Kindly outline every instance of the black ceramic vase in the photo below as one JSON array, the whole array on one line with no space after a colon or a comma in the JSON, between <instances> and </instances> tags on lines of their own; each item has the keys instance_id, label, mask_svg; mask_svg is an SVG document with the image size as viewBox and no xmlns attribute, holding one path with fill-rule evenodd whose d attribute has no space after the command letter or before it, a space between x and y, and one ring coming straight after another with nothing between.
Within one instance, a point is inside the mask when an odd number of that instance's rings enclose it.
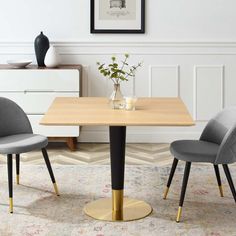
<instances>
[{"instance_id":1,"label":"black ceramic vase","mask_svg":"<svg viewBox=\"0 0 236 236\"><path fill-rule=\"evenodd\" d=\"M35 51L37 62L39 67L45 67L44 61L45 57L50 45L49 46L49 41L47 37L42 33L44 32L41 32L41 34L37 36L34 43Z\"/></svg>"}]
</instances>

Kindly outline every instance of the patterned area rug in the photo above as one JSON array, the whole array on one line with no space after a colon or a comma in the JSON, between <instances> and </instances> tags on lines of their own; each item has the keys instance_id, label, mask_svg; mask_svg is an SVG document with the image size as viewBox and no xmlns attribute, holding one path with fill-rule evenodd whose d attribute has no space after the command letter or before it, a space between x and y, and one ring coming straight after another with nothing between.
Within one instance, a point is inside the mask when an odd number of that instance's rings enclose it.
<instances>
[{"instance_id":1,"label":"patterned area rug","mask_svg":"<svg viewBox=\"0 0 236 236\"><path fill-rule=\"evenodd\" d=\"M109 144L104 144L82 143L78 144L78 151L72 152L68 149L64 143L49 143L48 150L50 157L52 163L73 165L90 164L109 164L110 159L109 158ZM126 144L126 164L150 164L167 165L171 164L172 159L169 150L169 144ZM21 161L28 164L44 164L41 152L36 151L28 153L22 155ZM7 159L3 156L0 156L0 163L5 163Z\"/></svg>"},{"instance_id":2,"label":"patterned area rug","mask_svg":"<svg viewBox=\"0 0 236 236\"><path fill-rule=\"evenodd\" d=\"M52 189L53 189L45 166L41 165L23 165L21 169L21 185L18 186L14 185L14 214L8 214L8 198L6 165L0 165L0 179L1 183L0 194L0 235L6 236L10 235L23 236L39 236L43 235L52 236L155 236L159 235L164 236L170 235L219 236L236 235L236 228L235 224L236 214L236 206L222 172L222 177L224 184L225 198L220 198L214 172L212 166L198 165L192 165L192 170L189 181L183 213L182 220L179 224L175 223L175 217L177 212L183 169L182 165L178 166L177 172L173 181L168 200L162 200L162 194L170 169L169 167L144 166L126 166L125 189L125 195L144 200L151 204L154 210L150 216L144 219L136 221L123 223L118 223L102 222L94 220L84 214L82 209L85 204L95 199L103 197L108 197L111 195L110 186L110 167L106 165L82 166L76 165L68 166L53 165L54 171L61 194L60 198L54 195ZM236 169L233 165L231 169L234 179L236 179Z\"/></svg>"}]
</instances>

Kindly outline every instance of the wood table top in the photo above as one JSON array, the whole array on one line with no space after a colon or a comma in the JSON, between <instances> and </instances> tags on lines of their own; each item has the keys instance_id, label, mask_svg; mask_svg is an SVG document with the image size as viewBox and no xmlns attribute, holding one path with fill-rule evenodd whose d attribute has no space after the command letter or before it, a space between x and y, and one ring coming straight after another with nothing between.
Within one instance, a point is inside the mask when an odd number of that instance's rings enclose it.
<instances>
[{"instance_id":1,"label":"wood table top","mask_svg":"<svg viewBox=\"0 0 236 236\"><path fill-rule=\"evenodd\" d=\"M78 98L66 97L57 97L54 101L40 123L41 125L60 126L76 126L74 125L83 126L191 126L195 124L184 104L180 98L139 98L136 104L136 111L117 110L111 109L107 98L97 97L82 97Z\"/></svg>"}]
</instances>

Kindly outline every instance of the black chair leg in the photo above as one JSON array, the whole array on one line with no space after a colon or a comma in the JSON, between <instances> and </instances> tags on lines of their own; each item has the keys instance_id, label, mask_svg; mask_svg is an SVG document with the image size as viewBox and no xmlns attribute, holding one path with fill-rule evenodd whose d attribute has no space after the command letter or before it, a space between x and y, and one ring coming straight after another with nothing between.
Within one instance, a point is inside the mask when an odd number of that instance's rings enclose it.
<instances>
[{"instance_id":1,"label":"black chair leg","mask_svg":"<svg viewBox=\"0 0 236 236\"><path fill-rule=\"evenodd\" d=\"M20 154L16 154L16 181L19 186L20 174Z\"/></svg>"},{"instance_id":2,"label":"black chair leg","mask_svg":"<svg viewBox=\"0 0 236 236\"><path fill-rule=\"evenodd\" d=\"M232 178L227 164L223 164L223 166L228 182L233 196L236 203L236 192Z\"/></svg>"},{"instance_id":3,"label":"black chair leg","mask_svg":"<svg viewBox=\"0 0 236 236\"><path fill-rule=\"evenodd\" d=\"M43 156L47 167L51 178L52 182L54 186L55 193L59 196L59 193L57 185L55 179L52 169L49 158L47 152L48 151L44 148L43 147L42 152Z\"/></svg>"},{"instance_id":4,"label":"black chair leg","mask_svg":"<svg viewBox=\"0 0 236 236\"><path fill-rule=\"evenodd\" d=\"M186 162L184 175L183 180L181 194L180 198L179 207L176 220L177 223L180 222L181 215L182 213L182 209L184 201L187 185L188 183L189 175L191 167L191 162Z\"/></svg>"},{"instance_id":5,"label":"black chair leg","mask_svg":"<svg viewBox=\"0 0 236 236\"><path fill-rule=\"evenodd\" d=\"M13 213L13 180L12 165L12 154L8 154L7 156L7 160L8 174L8 178L9 194L9 212L12 213Z\"/></svg>"},{"instance_id":6,"label":"black chair leg","mask_svg":"<svg viewBox=\"0 0 236 236\"><path fill-rule=\"evenodd\" d=\"M221 179L218 165L214 165L215 175L216 173L217 182L218 184L221 197L225 196L223 195L223 191Z\"/></svg>"},{"instance_id":7,"label":"black chair leg","mask_svg":"<svg viewBox=\"0 0 236 236\"><path fill-rule=\"evenodd\" d=\"M174 158L171 170L167 184L167 185L166 189L164 193L163 199L166 199L168 194L171 183L176 169L178 163L178 159Z\"/></svg>"}]
</instances>

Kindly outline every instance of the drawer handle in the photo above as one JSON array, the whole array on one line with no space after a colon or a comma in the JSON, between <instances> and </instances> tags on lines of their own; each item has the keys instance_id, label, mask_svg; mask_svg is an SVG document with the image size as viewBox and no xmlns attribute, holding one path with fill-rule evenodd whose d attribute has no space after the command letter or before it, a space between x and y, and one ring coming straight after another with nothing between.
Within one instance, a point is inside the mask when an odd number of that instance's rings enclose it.
<instances>
[{"instance_id":1,"label":"drawer handle","mask_svg":"<svg viewBox=\"0 0 236 236\"><path fill-rule=\"evenodd\" d=\"M30 90L24 90L24 93L32 93L45 92L56 92L53 90L44 90L46 89L42 90L28 89Z\"/></svg>"}]
</instances>

